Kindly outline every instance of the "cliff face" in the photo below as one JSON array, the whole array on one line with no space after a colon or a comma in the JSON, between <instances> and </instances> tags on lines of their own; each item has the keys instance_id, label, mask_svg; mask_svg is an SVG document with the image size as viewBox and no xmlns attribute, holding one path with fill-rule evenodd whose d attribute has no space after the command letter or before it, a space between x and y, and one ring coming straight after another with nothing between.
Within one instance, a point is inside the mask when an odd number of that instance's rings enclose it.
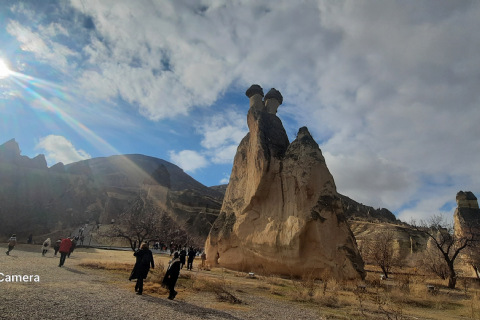
<instances>
[{"instance_id":1,"label":"cliff face","mask_svg":"<svg viewBox=\"0 0 480 320\"><path fill-rule=\"evenodd\" d=\"M249 88L251 107L247 116L249 132L239 145L220 215L214 224L206 242L207 258L211 264L218 264L232 269L255 270L261 269L274 273L300 276L309 271L319 276L325 271L338 278L350 279L364 277L363 261L357 248L355 239L344 217L342 204L338 196L333 178L330 173L318 145L305 127L300 129L296 140L290 144L280 119L275 114L279 104L278 92L269 91L270 98L263 104L258 88Z\"/></svg>"}]
</instances>

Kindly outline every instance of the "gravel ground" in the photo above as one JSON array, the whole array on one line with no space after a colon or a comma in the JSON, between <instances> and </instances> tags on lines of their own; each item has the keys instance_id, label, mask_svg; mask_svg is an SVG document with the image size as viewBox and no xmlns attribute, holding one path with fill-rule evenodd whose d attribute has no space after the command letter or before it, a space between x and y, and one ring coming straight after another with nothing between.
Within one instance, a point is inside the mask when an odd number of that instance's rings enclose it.
<instances>
[{"instance_id":1,"label":"gravel ground","mask_svg":"<svg viewBox=\"0 0 480 320\"><path fill-rule=\"evenodd\" d=\"M282 303L259 297L240 296L249 306L243 310L235 310L221 311L206 307L213 302L211 297L200 295L190 298L185 301L177 300L173 301L147 295L139 296L134 294L133 288L127 289L114 283L116 278L107 272L103 272L82 268L77 265L82 258L88 258L88 254L75 251L70 259L67 259L63 268L58 267L59 258L54 257L51 249L45 258L41 256L40 246L19 245L8 256L3 252L7 249L2 245L0 250L0 273L7 275L39 275L40 282L22 282L12 283L0 282L0 319L163 319L306 319L322 319L312 310L296 308L289 304Z\"/></svg>"}]
</instances>

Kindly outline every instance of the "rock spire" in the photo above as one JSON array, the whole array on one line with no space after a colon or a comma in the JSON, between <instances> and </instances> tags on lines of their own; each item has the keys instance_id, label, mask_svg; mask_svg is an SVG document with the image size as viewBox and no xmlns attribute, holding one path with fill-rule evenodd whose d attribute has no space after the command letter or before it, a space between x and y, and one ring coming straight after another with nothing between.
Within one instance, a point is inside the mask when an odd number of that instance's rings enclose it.
<instances>
[{"instance_id":1,"label":"rock spire","mask_svg":"<svg viewBox=\"0 0 480 320\"><path fill-rule=\"evenodd\" d=\"M279 92L273 88L265 97L267 104L260 104L258 99L263 93L260 86L254 85L246 93L250 100L250 109L247 116L249 132L243 139L238 147L220 215L214 224L206 242L207 259L209 263L244 271L264 270L271 273L300 276L306 273L312 273L319 276L326 272L337 278L346 279L363 278L365 274L363 261L357 248L356 241L344 217L342 204L336 190L334 180L327 167L321 151L306 127L300 128L296 139L290 144L281 120L276 116L276 108L284 101ZM267 108L269 101L275 101L278 105L271 109Z\"/></svg>"}]
</instances>

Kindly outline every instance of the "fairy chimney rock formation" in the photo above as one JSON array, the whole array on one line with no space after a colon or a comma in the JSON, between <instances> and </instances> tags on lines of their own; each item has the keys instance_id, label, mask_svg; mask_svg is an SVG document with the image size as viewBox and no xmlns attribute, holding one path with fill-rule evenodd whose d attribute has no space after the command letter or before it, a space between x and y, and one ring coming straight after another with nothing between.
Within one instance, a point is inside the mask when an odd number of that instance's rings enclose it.
<instances>
[{"instance_id":1,"label":"fairy chimney rock formation","mask_svg":"<svg viewBox=\"0 0 480 320\"><path fill-rule=\"evenodd\" d=\"M283 96L281 95L279 91L274 88L272 88L265 96L265 107L269 113L274 114L278 113L277 112L278 107L283 103Z\"/></svg>"},{"instance_id":2,"label":"fairy chimney rock formation","mask_svg":"<svg viewBox=\"0 0 480 320\"><path fill-rule=\"evenodd\" d=\"M263 110L265 107L263 100L264 95L263 90L259 85L255 84L254 84L246 91L246 95L250 100L250 108L254 108L259 110Z\"/></svg>"},{"instance_id":3,"label":"fairy chimney rock formation","mask_svg":"<svg viewBox=\"0 0 480 320\"><path fill-rule=\"evenodd\" d=\"M480 232L480 210L477 199L473 193L469 191L465 192L459 191L456 196L457 207L454 213L454 218L455 232L460 235L465 235L473 230L477 233Z\"/></svg>"},{"instance_id":4,"label":"fairy chimney rock formation","mask_svg":"<svg viewBox=\"0 0 480 320\"><path fill-rule=\"evenodd\" d=\"M300 276L306 273L312 273L317 276L327 273L339 279L351 279L364 278L365 274L363 261L357 248L356 241L344 217L342 203L336 191L334 180L327 167L321 151L306 127L300 128L296 139L290 144L281 120L274 113L283 99L278 91L270 91L265 98L269 106L270 100L275 100L279 105L273 104L275 110L257 107L258 100L251 101L255 95L262 96L258 90L259 86L252 86L247 92L251 105L247 117L249 132L243 139L238 147L220 215L214 224L206 242L207 259L210 264L243 271L251 271L260 270L271 273Z\"/></svg>"}]
</instances>

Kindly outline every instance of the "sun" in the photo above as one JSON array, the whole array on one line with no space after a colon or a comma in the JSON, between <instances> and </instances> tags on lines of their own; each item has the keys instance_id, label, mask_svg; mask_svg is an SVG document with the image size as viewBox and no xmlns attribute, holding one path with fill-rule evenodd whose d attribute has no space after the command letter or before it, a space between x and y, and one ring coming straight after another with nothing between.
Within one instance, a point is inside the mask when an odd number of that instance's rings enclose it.
<instances>
[{"instance_id":1,"label":"sun","mask_svg":"<svg viewBox=\"0 0 480 320\"><path fill-rule=\"evenodd\" d=\"M0 79L3 78L5 78L9 76L11 71L10 70L3 60L0 60Z\"/></svg>"}]
</instances>

